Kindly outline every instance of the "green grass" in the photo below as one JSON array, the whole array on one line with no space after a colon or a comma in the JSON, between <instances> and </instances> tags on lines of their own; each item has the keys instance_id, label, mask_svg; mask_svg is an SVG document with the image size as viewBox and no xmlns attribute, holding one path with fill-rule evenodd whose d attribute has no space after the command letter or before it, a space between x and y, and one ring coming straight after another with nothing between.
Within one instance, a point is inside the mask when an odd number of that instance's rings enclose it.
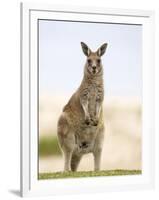
<instances>
[{"instance_id":1,"label":"green grass","mask_svg":"<svg viewBox=\"0 0 159 200\"><path fill-rule=\"evenodd\" d=\"M39 173L39 177L38 178L42 180L43 179L52 179L67 178L71 178L84 177L88 177L105 176L113 176L130 175L135 175L143 173L140 171L142 170L107 170L103 171L89 171L73 172L64 172L48 173Z\"/></svg>"},{"instance_id":2,"label":"green grass","mask_svg":"<svg viewBox=\"0 0 159 200\"><path fill-rule=\"evenodd\" d=\"M59 148L57 137L55 136L54 136L50 135L52 136L42 136L39 140L39 154L40 158L42 156L59 155L61 154L60 146Z\"/></svg>"}]
</instances>

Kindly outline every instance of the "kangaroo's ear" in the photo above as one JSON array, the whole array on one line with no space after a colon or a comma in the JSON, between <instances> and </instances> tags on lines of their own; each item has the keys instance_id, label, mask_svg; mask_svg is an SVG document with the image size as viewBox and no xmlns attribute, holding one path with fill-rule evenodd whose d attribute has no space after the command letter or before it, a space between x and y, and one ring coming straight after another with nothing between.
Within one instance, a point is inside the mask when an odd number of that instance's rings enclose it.
<instances>
[{"instance_id":1,"label":"kangaroo's ear","mask_svg":"<svg viewBox=\"0 0 159 200\"><path fill-rule=\"evenodd\" d=\"M88 56L90 55L91 51L88 47L84 42L81 42L82 49L85 55Z\"/></svg>"},{"instance_id":2,"label":"kangaroo's ear","mask_svg":"<svg viewBox=\"0 0 159 200\"><path fill-rule=\"evenodd\" d=\"M104 43L97 51L97 55L100 56L102 56L105 52L108 44L106 43Z\"/></svg>"}]
</instances>

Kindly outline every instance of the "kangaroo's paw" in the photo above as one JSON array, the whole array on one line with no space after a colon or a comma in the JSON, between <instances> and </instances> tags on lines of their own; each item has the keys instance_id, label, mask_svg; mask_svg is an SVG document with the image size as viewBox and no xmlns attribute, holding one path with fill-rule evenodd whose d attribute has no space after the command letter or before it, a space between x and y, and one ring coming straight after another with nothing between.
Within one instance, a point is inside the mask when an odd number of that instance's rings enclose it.
<instances>
[{"instance_id":1,"label":"kangaroo's paw","mask_svg":"<svg viewBox=\"0 0 159 200\"><path fill-rule=\"evenodd\" d=\"M93 126L97 126L99 122L100 121L96 118L91 118L91 123Z\"/></svg>"},{"instance_id":2,"label":"kangaroo's paw","mask_svg":"<svg viewBox=\"0 0 159 200\"><path fill-rule=\"evenodd\" d=\"M88 117L85 118L85 123L86 125L90 125L91 121L92 120Z\"/></svg>"}]
</instances>

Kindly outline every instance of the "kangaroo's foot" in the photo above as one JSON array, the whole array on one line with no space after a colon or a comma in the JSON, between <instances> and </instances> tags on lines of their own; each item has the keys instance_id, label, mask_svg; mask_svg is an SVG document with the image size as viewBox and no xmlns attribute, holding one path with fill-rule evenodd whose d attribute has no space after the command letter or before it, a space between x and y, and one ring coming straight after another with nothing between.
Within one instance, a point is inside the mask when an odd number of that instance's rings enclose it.
<instances>
[{"instance_id":1,"label":"kangaroo's foot","mask_svg":"<svg viewBox=\"0 0 159 200\"><path fill-rule=\"evenodd\" d=\"M73 171L77 171L77 168L80 162L82 156L80 155L73 154L72 156L71 163L71 170Z\"/></svg>"}]
</instances>

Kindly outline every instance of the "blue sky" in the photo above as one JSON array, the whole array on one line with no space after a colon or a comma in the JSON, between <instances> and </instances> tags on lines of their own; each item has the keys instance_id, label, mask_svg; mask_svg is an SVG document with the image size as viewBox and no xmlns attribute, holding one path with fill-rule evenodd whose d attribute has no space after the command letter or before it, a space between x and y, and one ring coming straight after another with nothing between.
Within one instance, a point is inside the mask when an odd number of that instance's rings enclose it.
<instances>
[{"instance_id":1,"label":"blue sky","mask_svg":"<svg viewBox=\"0 0 159 200\"><path fill-rule=\"evenodd\" d=\"M99 23L68 22L60 21L54 21L40 20L39 23L39 82L40 94L46 93L57 94L73 93L78 87L82 79L84 66L86 58L82 51L80 43L82 41L86 43L94 52L99 46L106 42L108 46L106 53L102 58L104 69L104 74L105 92L107 96L137 96L141 97L142 87L142 26L138 25L105 24Z\"/></svg>"}]
</instances>

